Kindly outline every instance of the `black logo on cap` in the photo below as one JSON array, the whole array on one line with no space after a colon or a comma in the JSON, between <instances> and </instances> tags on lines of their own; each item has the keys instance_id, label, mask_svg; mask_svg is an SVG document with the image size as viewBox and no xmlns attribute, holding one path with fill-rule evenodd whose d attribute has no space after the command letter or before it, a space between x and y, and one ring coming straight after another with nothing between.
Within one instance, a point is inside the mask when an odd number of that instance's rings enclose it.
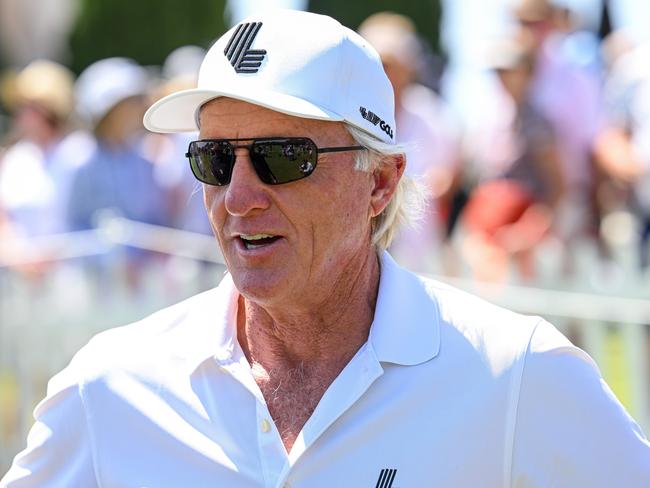
<instances>
[{"instance_id":1,"label":"black logo on cap","mask_svg":"<svg viewBox=\"0 0 650 488\"><path fill-rule=\"evenodd\" d=\"M224 50L224 54L230 62L237 73L256 73L262 62L266 54L266 50L249 49L262 25L262 22L254 22L241 24L237 27Z\"/></svg>"},{"instance_id":2,"label":"black logo on cap","mask_svg":"<svg viewBox=\"0 0 650 488\"><path fill-rule=\"evenodd\" d=\"M392 139L394 138L393 131L390 125L386 123L383 119L371 111L366 109L365 107L359 107L359 110L362 117L376 126L379 124L380 129L383 131Z\"/></svg>"}]
</instances>

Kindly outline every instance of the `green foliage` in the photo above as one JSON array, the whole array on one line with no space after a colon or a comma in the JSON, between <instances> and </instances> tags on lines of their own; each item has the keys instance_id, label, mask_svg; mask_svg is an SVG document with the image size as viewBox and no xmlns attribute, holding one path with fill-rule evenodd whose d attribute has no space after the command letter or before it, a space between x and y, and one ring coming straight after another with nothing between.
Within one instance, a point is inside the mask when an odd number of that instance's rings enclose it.
<instances>
[{"instance_id":1,"label":"green foliage","mask_svg":"<svg viewBox=\"0 0 650 488\"><path fill-rule=\"evenodd\" d=\"M225 0L80 0L80 16L70 37L70 46L72 54L72 69L78 73L94 61L108 57L119 56L130 57L145 65L160 65L172 50L182 45L193 44L207 47L226 30L224 19Z\"/></svg>"},{"instance_id":2,"label":"green foliage","mask_svg":"<svg viewBox=\"0 0 650 488\"><path fill-rule=\"evenodd\" d=\"M345 25L356 30L362 21L371 14L382 11L390 11L403 14L411 18L414 22L421 37L430 43L430 47L435 51L439 51L439 23L441 12L440 0L359 0L355 1L347 0L309 0L309 11L330 15Z\"/></svg>"}]
</instances>

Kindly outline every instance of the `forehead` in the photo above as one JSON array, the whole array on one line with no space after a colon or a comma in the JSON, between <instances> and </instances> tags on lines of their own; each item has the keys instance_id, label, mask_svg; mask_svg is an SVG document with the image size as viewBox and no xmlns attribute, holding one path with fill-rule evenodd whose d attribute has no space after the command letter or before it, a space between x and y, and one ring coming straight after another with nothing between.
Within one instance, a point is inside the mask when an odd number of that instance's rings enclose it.
<instances>
[{"instance_id":1,"label":"forehead","mask_svg":"<svg viewBox=\"0 0 650 488\"><path fill-rule=\"evenodd\" d=\"M343 123L302 118L282 113L242 101L229 98L221 97L206 103L200 110L200 134L202 138L247 138L275 136L304 136L312 138L316 142L323 142L352 143L352 138L347 131Z\"/></svg>"}]
</instances>

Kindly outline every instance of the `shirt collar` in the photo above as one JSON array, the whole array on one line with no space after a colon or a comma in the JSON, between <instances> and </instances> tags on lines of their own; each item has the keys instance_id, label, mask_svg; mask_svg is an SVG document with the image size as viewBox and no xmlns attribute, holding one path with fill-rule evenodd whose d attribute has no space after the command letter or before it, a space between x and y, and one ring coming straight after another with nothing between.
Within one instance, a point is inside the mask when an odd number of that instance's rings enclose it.
<instances>
[{"instance_id":1,"label":"shirt collar","mask_svg":"<svg viewBox=\"0 0 650 488\"><path fill-rule=\"evenodd\" d=\"M239 295L230 274L226 273L217 287L198 295L187 317L187 328L180 339L180 346L183 350L191 371L195 370L206 360L212 358L218 361L223 361L231 357L238 346L237 342L236 323L237 304Z\"/></svg>"},{"instance_id":2,"label":"shirt collar","mask_svg":"<svg viewBox=\"0 0 650 488\"><path fill-rule=\"evenodd\" d=\"M373 345L378 361L406 365L416 365L432 359L438 354L440 347L440 318L437 302L426 290L426 286L421 278L397 265L388 252L384 251L380 256L381 268L380 280L374 318L371 328L369 342Z\"/></svg>"},{"instance_id":3,"label":"shirt collar","mask_svg":"<svg viewBox=\"0 0 650 488\"><path fill-rule=\"evenodd\" d=\"M407 365L416 365L434 358L440 350L440 329L437 302L428 294L421 278L397 265L390 255L384 251L380 256L381 269L378 295L369 340L379 361ZM181 348L185 350L192 372L206 359L213 358L220 362L230 359L238 348L236 328L236 317L239 294L230 274L226 273L218 287L198 295L187 319L189 329L179 339Z\"/></svg>"}]
</instances>

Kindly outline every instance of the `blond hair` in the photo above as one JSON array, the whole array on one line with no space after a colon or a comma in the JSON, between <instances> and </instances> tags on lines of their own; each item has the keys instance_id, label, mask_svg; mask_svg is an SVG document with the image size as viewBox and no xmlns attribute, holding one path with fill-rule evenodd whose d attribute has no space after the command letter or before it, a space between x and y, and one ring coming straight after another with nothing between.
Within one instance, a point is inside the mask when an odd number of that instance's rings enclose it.
<instances>
[{"instance_id":1,"label":"blond hair","mask_svg":"<svg viewBox=\"0 0 650 488\"><path fill-rule=\"evenodd\" d=\"M382 213L375 217L372 226L372 243L380 250L387 249L398 232L403 227L415 227L423 214L426 206L426 194L423 185L403 173L391 200ZM388 144L381 141L369 134L351 125L346 123L347 130L358 144L369 150L357 152L355 168L361 171L372 171L382 164L387 164L391 157L397 155L405 156L405 146L401 144Z\"/></svg>"}]
</instances>

